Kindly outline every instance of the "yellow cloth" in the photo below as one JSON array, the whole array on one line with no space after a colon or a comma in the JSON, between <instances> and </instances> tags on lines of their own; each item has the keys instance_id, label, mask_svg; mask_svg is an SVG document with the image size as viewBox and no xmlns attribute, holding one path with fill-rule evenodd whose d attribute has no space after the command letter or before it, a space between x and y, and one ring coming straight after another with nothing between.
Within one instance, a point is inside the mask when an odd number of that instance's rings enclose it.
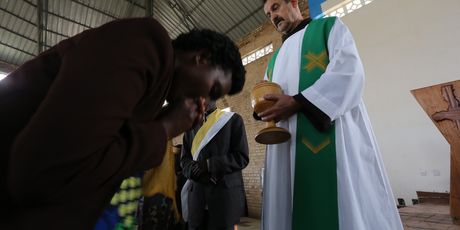
<instances>
[{"instance_id":1,"label":"yellow cloth","mask_svg":"<svg viewBox=\"0 0 460 230\"><path fill-rule=\"evenodd\" d=\"M180 217L179 212L177 209L175 194L176 188L175 161L174 153L173 149L172 140L168 140L167 147L162 162L159 166L149 170L145 172L142 182L142 192L143 196L152 196L159 193L173 200L173 209L178 221Z\"/></svg>"},{"instance_id":2,"label":"yellow cloth","mask_svg":"<svg viewBox=\"0 0 460 230\"><path fill-rule=\"evenodd\" d=\"M217 109L209 115L208 116L206 121L196 134L193 140L191 150L192 156L194 156L202 141L205 136L208 132L211 127L216 123L225 112L219 109Z\"/></svg>"}]
</instances>

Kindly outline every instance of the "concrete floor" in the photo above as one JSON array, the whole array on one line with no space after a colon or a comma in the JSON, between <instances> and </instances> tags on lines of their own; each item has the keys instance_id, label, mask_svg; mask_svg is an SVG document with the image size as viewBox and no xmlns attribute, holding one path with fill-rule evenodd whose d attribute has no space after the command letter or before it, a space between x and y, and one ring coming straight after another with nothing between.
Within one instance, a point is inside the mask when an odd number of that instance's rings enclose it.
<instances>
[{"instance_id":1,"label":"concrete floor","mask_svg":"<svg viewBox=\"0 0 460 230\"><path fill-rule=\"evenodd\" d=\"M417 230L421 229L432 230L460 230L460 225L454 225L452 219L449 214L449 209L450 209L448 205L430 204L420 204L412 206L409 206L399 209L400 215L403 223L406 230Z\"/></svg>"},{"instance_id":2,"label":"concrete floor","mask_svg":"<svg viewBox=\"0 0 460 230\"><path fill-rule=\"evenodd\" d=\"M451 218L449 214L449 206L445 205L427 204L417 204L419 205L409 206L399 209L400 214L405 230L460 230L460 225L454 225ZM260 230L260 220L258 219L243 217L240 224L238 227L238 230Z\"/></svg>"},{"instance_id":3,"label":"concrete floor","mask_svg":"<svg viewBox=\"0 0 460 230\"><path fill-rule=\"evenodd\" d=\"M260 220L258 219L251 218L247 217L243 217L240 219L240 223L238 226L238 230L260 230Z\"/></svg>"}]
</instances>

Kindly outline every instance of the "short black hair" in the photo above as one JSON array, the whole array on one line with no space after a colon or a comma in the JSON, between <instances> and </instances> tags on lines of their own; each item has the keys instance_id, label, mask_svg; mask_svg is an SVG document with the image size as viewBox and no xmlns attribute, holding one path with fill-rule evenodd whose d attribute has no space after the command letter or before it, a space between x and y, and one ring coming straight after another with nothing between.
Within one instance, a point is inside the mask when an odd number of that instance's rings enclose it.
<instances>
[{"instance_id":1,"label":"short black hair","mask_svg":"<svg viewBox=\"0 0 460 230\"><path fill-rule=\"evenodd\" d=\"M241 55L238 48L232 40L228 36L208 29L194 29L186 33L181 34L172 42L174 50L189 51L198 51L204 49L210 52L210 60L213 66L219 66L226 72L230 72L232 76L232 83L229 95L233 95L241 91L244 85L246 72L242 63Z\"/></svg>"}]
</instances>

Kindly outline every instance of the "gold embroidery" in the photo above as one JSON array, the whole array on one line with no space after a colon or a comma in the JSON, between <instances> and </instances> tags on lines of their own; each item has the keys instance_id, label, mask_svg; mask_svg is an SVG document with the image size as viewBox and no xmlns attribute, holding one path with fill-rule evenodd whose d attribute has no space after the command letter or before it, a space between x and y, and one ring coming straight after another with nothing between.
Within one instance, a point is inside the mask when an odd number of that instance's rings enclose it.
<instances>
[{"instance_id":1,"label":"gold embroidery","mask_svg":"<svg viewBox=\"0 0 460 230\"><path fill-rule=\"evenodd\" d=\"M328 57L326 51L324 51L318 54L315 54L311 52L309 52L305 55L303 56L308 60L308 64L303 68L307 71L310 72L316 67L320 68L323 72L324 71L326 70Z\"/></svg>"},{"instance_id":2,"label":"gold embroidery","mask_svg":"<svg viewBox=\"0 0 460 230\"><path fill-rule=\"evenodd\" d=\"M311 143L305 138L303 136L302 141L302 143L315 154L316 154L331 143L330 137L327 137L323 142L316 146L315 146Z\"/></svg>"}]
</instances>

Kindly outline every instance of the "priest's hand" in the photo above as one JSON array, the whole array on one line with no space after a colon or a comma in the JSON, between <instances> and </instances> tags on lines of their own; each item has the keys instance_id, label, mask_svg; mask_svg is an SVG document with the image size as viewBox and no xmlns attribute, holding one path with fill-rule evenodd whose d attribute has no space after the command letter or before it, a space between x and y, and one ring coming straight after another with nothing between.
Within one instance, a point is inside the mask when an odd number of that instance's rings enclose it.
<instances>
[{"instance_id":1,"label":"priest's hand","mask_svg":"<svg viewBox=\"0 0 460 230\"><path fill-rule=\"evenodd\" d=\"M264 121L269 121L273 120L276 122L287 119L294 114L301 110L301 105L295 101L295 100L292 96L281 94L266 94L263 99L275 102L273 106L258 114L257 115Z\"/></svg>"}]
</instances>

